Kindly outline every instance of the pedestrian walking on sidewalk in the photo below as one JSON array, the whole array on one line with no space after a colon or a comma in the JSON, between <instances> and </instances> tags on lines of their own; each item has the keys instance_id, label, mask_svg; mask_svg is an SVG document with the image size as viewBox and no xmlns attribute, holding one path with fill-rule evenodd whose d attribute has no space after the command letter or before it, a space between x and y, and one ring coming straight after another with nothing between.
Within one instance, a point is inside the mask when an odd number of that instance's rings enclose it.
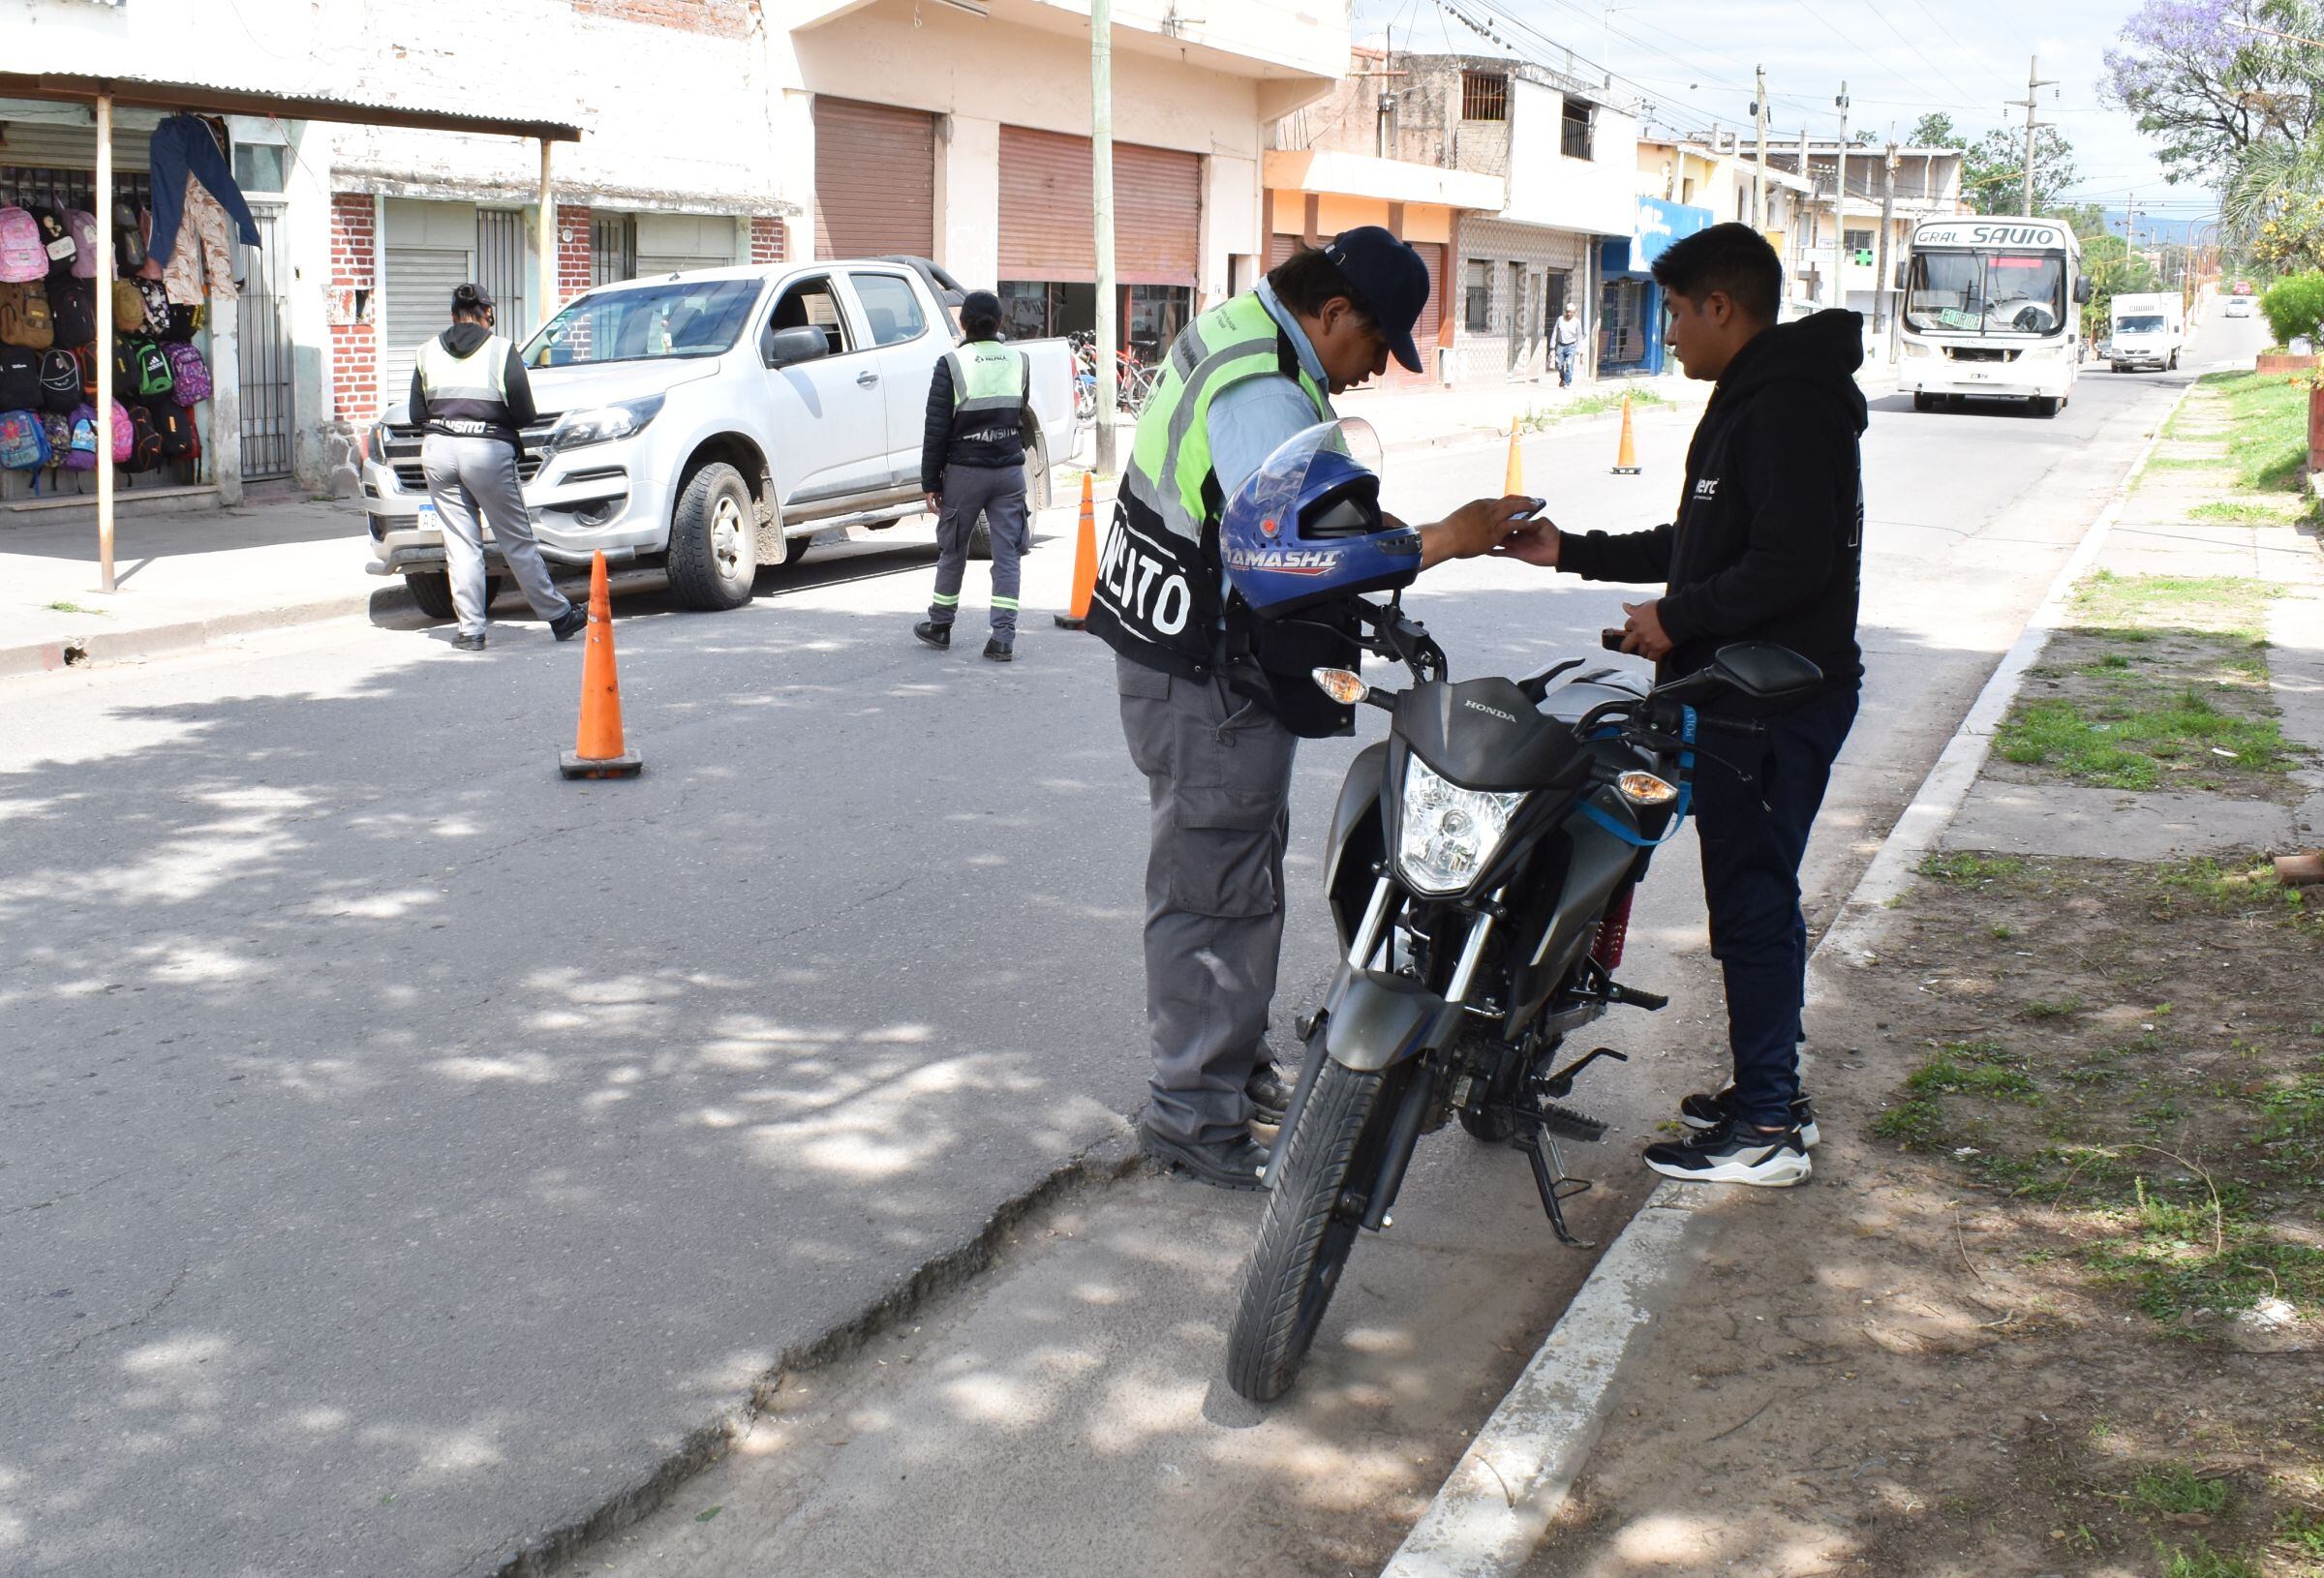
<instances>
[{"instance_id":1,"label":"pedestrian walking on sidewalk","mask_svg":"<svg viewBox=\"0 0 2324 1578\"><path fill-rule=\"evenodd\" d=\"M1265 1045L1280 956L1289 797L1297 741L1352 732L1352 712L1328 700L1308 678L1315 665L1352 666L1361 654L1328 614L1264 624L1228 594L1217 540L1224 503L1285 442L1334 417L1329 397L1383 373L1391 355L1412 372L1423 367L1411 331L1430 293L1428 267L1412 248L1381 227L1363 227L1294 255L1256 288L1201 314L1179 336L1140 416L1086 622L1114 650L1123 729L1132 760L1148 780L1151 810L1144 942L1152 1077L1140 1137L1147 1153L1210 1185L1249 1191L1266 1157L1249 1134L1252 1117L1279 1123L1289 1095ZM1445 521L1421 528L1422 565L1486 552L1535 501L1516 498L1470 502Z\"/></svg>"},{"instance_id":2,"label":"pedestrian walking on sidewalk","mask_svg":"<svg viewBox=\"0 0 2324 1578\"><path fill-rule=\"evenodd\" d=\"M1719 702L1717 709L1756 718L1764 732L1745 745L1727 733L1697 758L1694 800L1713 953L1721 962L1728 1008L1732 1083L1680 1104L1689 1138L1646 1147L1652 1169L1680 1179L1787 1185L1809 1177L1817 1125L1797 1072L1807 949L1797 871L1833 766L1856 713L1862 663L1856 637L1863 517L1859 442L1867 408L1853 376L1862 361L1861 315L1833 309L1778 327L1781 264L1771 246L1746 225L1722 224L1673 244L1652 266L1668 298L1670 338L1689 377L1717 384L1691 443L1676 519L1643 533L1571 535L1544 522L1514 534L1501 553L1593 580L1667 583L1663 597L1629 606L1622 649L1653 659L1662 683L1703 669L1725 644L1757 639L1789 647L1819 665L1824 680L1813 692L1773 703Z\"/></svg>"},{"instance_id":3,"label":"pedestrian walking on sidewalk","mask_svg":"<svg viewBox=\"0 0 2324 1578\"><path fill-rule=\"evenodd\" d=\"M1022 557L1030 547L1024 464L1028 437L1037 431L1029 394L1029 368L1024 353L1000 343L1001 302L993 292L969 292L959 307L963 342L937 359L926 410L921 467L922 485L930 509L938 515L938 559L934 592L927 619L915 626L914 635L929 647L947 650L960 602L970 542L979 514L986 520L992 554L990 635L982 654L993 661L1011 662L1018 625Z\"/></svg>"},{"instance_id":4,"label":"pedestrian walking on sidewalk","mask_svg":"<svg viewBox=\"0 0 2324 1578\"><path fill-rule=\"evenodd\" d=\"M525 368L511 341L493 333L494 301L480 286L466 283L452 293L452 325L418 349L408 397L412 418L425 424L421 458L427 486L441 527L457 625L454 647L467 651L484 651L487 625L486 575L479 515L489 523L504 559L534 610L562 642L585 629L588 616L555 588L535 541L517 469L522 428L537 415Z\"/></svg>"},{"instance_id":5,"label":"pedestrian walking on sidewalk","mask_svg":"<svg viewBox=\"0 0 2324 1578\"><path fill-rule=\"evenodd\" d=\"M1575 307L1569 301L1552 328L1552 347L1560 386L1568 387L1572 385L1579 337L1579 325Z\"/></svg>"}]
</instances>

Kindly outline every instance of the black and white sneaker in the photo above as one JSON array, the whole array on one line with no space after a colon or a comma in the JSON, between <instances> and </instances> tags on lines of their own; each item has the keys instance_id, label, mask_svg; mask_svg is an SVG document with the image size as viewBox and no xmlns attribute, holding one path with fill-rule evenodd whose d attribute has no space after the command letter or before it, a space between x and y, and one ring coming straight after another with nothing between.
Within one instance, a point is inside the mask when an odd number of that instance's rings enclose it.
<instances>
[{"instance_id":1,"label":"black and white sneaker","mask_svg":"<svg viewBox=\"0 0 2324 1578\"><path fill-rule=\"evenodd\" d=\"M1728 1118L1716 1126L1676 1140L1648 1145L1643 1156L1648 1167L1659 1174L1687 1181L1735 1183L1765 1187L1787 1187L1805 1182L1813 1173L1813 1164L1797 1126L1770 1135L1742 1120Z\"/></svg>"},{"instance_id":2,"label":"black and white sneaker","mask_svg":"<svg viewBox=\"0 0 2324 1578\"><path fill-rule=\"evenodd\" d=\"M1683 1098L1679 1108L1680 1120L1689 1130L1703 1131L1719 1126L1729 1116L1728 1102L1733 1088L1731 1082L1713 1094L1696 1093ZM1792 1101L1790 1113L1805 1147L1813 1148L1819 1143L1819 1136L1812 1101L1804 1092Z\"/></svg>"}]
</instances>

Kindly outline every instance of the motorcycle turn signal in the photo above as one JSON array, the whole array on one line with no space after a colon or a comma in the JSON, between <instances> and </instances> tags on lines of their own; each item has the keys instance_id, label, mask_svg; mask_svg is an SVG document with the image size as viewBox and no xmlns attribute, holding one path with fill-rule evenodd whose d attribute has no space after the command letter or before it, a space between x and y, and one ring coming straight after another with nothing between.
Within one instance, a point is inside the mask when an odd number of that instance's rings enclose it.
<instances>
[{"instance_id":1,"label":"motorcycle turn signal","mask_svg":"<svg viewBox=\"0 0 2324 1578\"><path fill-rule=\"evenodd\" d=\"M1353 671L1330 667L1317 667L1310 672L1314 683L1335 702L1348 707L1363 702L1386 708L1391 704Z\"/></svg>"}]
</instances>

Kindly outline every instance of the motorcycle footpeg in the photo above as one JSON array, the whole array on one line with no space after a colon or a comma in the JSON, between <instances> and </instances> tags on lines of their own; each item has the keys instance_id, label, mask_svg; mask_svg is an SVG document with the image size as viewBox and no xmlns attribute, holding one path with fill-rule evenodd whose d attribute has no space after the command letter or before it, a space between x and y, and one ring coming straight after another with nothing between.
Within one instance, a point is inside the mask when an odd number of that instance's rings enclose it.
<instances>
[{"instance_id":1,"label":"motorcycle footpeg","mask_svg":"<svg viewBox=\"0 0 2324 1578\"><path fill-rule=\"evenodd\" d=\"M1583 1142L1595 1143L1603 1139L1608 1127L1605 1122L1580 1111L1552 1103L1544 1103L1538 1119L1542 1127L1562 1137Z\"/></svg>"},{"instance_id":2,"label":"motorcycle footpeg","mask_svg":"<svg viewBox=\"0 0 2324 1578\"><path fill-rule=\"evenodd\" d=\"M1609 982L1605 993L1609 1001L1629 1006L1634 1006L1649 1012L1659 1011L1668 1005L1669 999L1667 995Z\"/></svg>"}]
</instances>

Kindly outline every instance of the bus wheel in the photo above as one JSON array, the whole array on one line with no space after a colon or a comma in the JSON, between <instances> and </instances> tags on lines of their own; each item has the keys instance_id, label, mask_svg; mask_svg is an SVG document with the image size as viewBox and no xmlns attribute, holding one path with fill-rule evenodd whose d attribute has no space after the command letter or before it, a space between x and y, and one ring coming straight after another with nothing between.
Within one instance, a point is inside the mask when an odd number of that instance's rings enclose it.
<instances>
[{"instance_id":1,"label":"bus wheel","mask_svg":"<svg viewBox=\"0 0 2324 1578\"><path fill-rule=\"evenodd\" d=\"M1935 409L1936 401L1928 392L1915 390L1912 394L1912 409L1918 412L1926 412Z\"/></svg>"},{"instance_id":2,"label":"bus wheel","mask_svg":"<svg viewBox=\"0 0 2324 1578\"><path fill-rule=\"evenodd\" d=\"M2056 417L2061 408L2061 400L2057 397L2034 397L2030 403L2033 413L2037 416L2045 418Z\"/></svg>"}]
</instances>

